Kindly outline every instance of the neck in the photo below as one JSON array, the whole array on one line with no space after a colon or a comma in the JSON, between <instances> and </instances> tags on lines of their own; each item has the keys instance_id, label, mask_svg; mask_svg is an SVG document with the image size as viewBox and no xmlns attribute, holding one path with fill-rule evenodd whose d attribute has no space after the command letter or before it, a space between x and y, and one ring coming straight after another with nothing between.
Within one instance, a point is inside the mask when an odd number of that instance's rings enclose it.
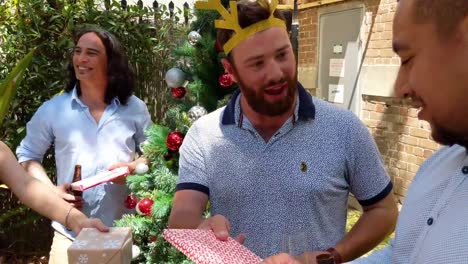
<instances>
[{"instance_id":1,"label":"neck","mask_svg":"<svg viewBox=\"0 0 468 264\"><path fill-rule=\"evenodd\" d=\"M266 142L276 133L293 114L295 109L296 101L296 96L294 102L289 110L282 114L277 116L269 116L258 113L251 108L243 95L240 100L241 105L243 114L247 117L253 126Z\"/></svg>"},{"instance_id":2,"label":"neck","mask_svg":"<svg viewBox=\"0 0 468 264\"><path fill-rule=\"evenodd\" d=\"M80 87L81 93L80 98L83 102L85 104L90 108L107 106L107 103L105 103L105 94L107 86L107 82L103 81L99 82L100 81L86 82L80 81Z\"/></svg>"}]
</instances>

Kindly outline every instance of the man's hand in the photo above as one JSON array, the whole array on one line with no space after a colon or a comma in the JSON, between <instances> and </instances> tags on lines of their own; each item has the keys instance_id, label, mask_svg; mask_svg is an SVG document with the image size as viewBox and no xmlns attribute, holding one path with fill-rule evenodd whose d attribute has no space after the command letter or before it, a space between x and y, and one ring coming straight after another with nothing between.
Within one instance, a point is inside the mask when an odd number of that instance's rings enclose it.
<instances>
[{"instance_id":1,"label":"man's hand","mask_svg":"<svg viewBox=\"0 0 468 264\"><path fill-rule=\"evenodd\" d=\"M64 200L69 203L73 206L78 209L81 209L83 206L83 202L82 197L78 196L74 196L74 195L69 193L70 187L70 183L65 183L67 184L60 185L55 188L56 193Z\"/></svg>"},{"instance_id":2,"label":"man's hand","mask_svg":"<svg viewBox=\"0 0 468 264\"><path fill-rule=\"evenodd\" d=\"M212 230L214 233L217 239L224 241L228 240L230 230L230 226L229 222L224 216L220 215L216 215L203 220L202 223L196 228L199 229ZM241 244L243 244L244 243L246 238L244 234L240 234L234 239Z\"/></svg>"},{"instance_id":3,"label":"man's hand","mask_svg":"<svg viewBox=\"0 0 468 264\"><path fill-rule=\"evenodd\" d=\"M121 167L128 167L129 170L131 174L133 174L136 167L136 162L134 161L132 162L119 162L112 165L108 167L108 170L112 170ZM119 184L126 184L126 177L122 176L117 178L111 181L114 183Z\"/></svg>"},{"instance_id":4,"label":"man's hand","mask_svg":"<svg viewBox=\"0 0 468 264\"><path fill-rule=\"evenodd\" d=\"M109 228L105 225L104 225L100 219L87 218L83 213L77 210L71 209L69 217L67 223L72 230L77 234L84 228L95 228L102 232L108 232Z\"/></svg>"}]
</instances>

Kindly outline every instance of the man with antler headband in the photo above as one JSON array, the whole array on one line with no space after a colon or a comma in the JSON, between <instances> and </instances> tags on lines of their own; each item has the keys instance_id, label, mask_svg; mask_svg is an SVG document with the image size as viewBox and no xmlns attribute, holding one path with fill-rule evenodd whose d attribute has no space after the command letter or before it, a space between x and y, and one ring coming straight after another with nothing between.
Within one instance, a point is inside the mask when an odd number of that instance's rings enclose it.
<instances>
[{"instance_id":1,"label":"man with antler headband","mask_svg":"<svg viewBox=\"0 0 468 264\"><path fill-rule=\"evenodd\" d=\"M219 30L217 39L227 56L223 61L224 68L233 75L240 88L233 96L227 106L201 118L190 127L180 151L179 180L169 223L170 228L211 228L220 240L234 236L247 247L262 258L281 252L283 237L301 232L306 235L307 256L311 258L318 254L332 254L336 262L347 261L358 257L372 248L393 230L397 215L397 210L392 193L392 184L385 172L376 147L366 127L353 114L310 96L297 81L296 61L284 20L276 9L277 1L230 1L230 13L216 0L196 3L198 8L218 10L224 19L216 21L216 26ZM351 191L365 209L352 231L345 235L348 196ZM212 218L202 218L209 200Z\"/></svg>"}]
</instances>

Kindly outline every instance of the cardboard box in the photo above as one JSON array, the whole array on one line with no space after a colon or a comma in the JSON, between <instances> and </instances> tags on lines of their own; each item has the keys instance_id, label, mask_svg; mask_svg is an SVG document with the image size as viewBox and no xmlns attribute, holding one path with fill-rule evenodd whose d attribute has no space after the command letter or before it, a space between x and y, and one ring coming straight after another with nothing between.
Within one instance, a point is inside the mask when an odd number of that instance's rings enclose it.
<instances>
[{"instance_id":1,"label":"cardboard box","mask_svg":"<svg viewBox=\"0 0 468 264\"><path fill-rule=\"evenodd\" d=\"M123 227L112 227L109 232L101 232L93 228L85 228L81 231L72 244L68 249L68 264L130 264L132 257L132 235L131 228Z\"/></svg>"}]
</instances>

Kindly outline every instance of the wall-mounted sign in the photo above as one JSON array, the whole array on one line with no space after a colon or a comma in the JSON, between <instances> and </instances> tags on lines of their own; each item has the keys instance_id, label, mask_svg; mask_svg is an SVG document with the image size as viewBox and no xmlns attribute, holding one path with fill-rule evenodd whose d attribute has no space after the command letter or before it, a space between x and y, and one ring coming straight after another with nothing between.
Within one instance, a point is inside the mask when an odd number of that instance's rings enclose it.
<instances>
[{"instance_id":1,"label":"wall-mounted sign","mask_svg":"<svg viewBox=\"0 0 468 264\"><path fill-rule=\"evenodd\" d=\"M340 44L334 44L333 47L333 53L336 54L341 54L343 51L343 46Z\"/></svg>"},{"instance_id":2,"label":"wall-mounted sign","mask_svg":"<svg viewBox=\"0 0 468 264\"><path fill-rule=\"evenodd\" d=\"M329 85L328 94L328 101L335 103L338 103L343 104L344 102L344 85L340 84L336 85L332 84Z\"/></svg>"},{"instance_id":3,"label":"wall-mounted sign","mask_svg":"<svg viewBox=\"0 0 468 264\"><path fill-rule=\"evenodd\" d=\"M336 59L330 59L329 70L329 76L332 77L344 77L345 69L345 60L343 59L338 59L334 58Z\"/></svg>"}]
</instances>

